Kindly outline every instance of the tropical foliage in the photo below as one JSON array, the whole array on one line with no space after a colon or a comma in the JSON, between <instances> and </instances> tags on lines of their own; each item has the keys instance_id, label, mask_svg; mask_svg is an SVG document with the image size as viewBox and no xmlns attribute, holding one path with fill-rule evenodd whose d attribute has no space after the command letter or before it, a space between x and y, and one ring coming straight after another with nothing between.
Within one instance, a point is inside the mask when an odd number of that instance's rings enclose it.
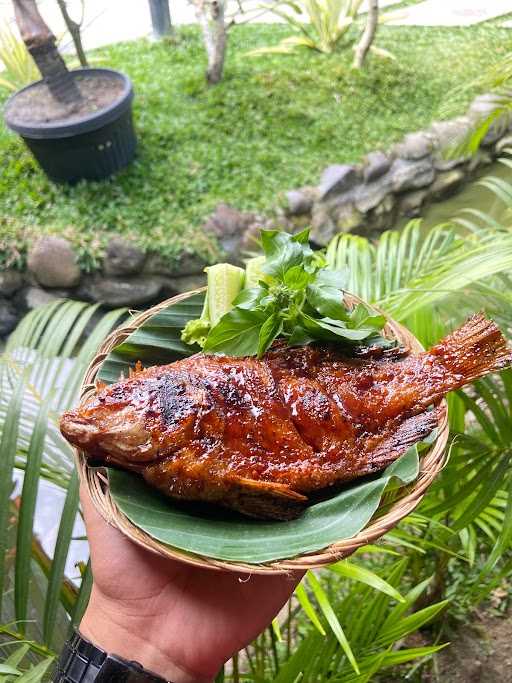
<instances>
[{"instance_id":1,"label":"tropical foliage","mask_svg":"<svg viewBox=\"0 0 512 683\"><path fill-rule=\"evenodd\" d=\"M276 46L260 48L249 53L253 56L266 53L287 54L301 48L306 48L328 54L333 52L344 43L350 44L353 37L350 30L353 26L362 4L363 0L282 0L261 6L262 8L284 20L290 26L300 34L285 38Z\"/></svg>"},{"instance_id":2,"label":"tropical foliage","mask_svg":"<svg viewBox=\"0 0 512 683\"><path fill-rule=\"evenodd\" d=\"M27 50L23 42L15 33L9 24L5 23L0 30L0 62L5 67L0 73L0 88L4 88L10 91L15 91L32 82L40 78L39 73L35 64Z\"/></svg>"},{"instance_id":3,"label":"tropical foliage","mask_svg":"<svg viewBox=\"0 0 512 683\"><path fill-rule=\"evenodd\" d=\"M455 619L463 619L489 596L512 570L512 470L509 465L512 430L512 371L507 371L450 396L450 417L453 439L448 463L418 509L378 543L322 571L309 573L282 616L250 646L230 663L218 680L291 683L296 681L354 683L388 679L389 668L406 667L407 674L429 665L446 643L446 627ZM68 633L69 623L77 623L86 603L92 578L87 566L79 566L81 580L71 580L65 571L78 507L77 484L70 451L56 429L57 414L76 400L81 375L99 342L124 313L117 311L99 317L98 310L78 302L57 302L28 314L11 337L0 360L0 591L3 596L0 626L1 651L0 675L4 681L41 680ZM328 247L326 257L333 268L347 270L351 290L408 325L425 345L430 344L474 310L484 308L506 331L512 328L511 284L512 232L480 215L467 214L460 225L441 225L426 233L419 222L410 223L405 230L388 232L375 244L362 237L341 234ZM37 491L49 486L63 494L64 502L55 550L51 559L34 534ZM409 638L420 629L424 630L420 645Z\"/></svg>"}]
</instances>

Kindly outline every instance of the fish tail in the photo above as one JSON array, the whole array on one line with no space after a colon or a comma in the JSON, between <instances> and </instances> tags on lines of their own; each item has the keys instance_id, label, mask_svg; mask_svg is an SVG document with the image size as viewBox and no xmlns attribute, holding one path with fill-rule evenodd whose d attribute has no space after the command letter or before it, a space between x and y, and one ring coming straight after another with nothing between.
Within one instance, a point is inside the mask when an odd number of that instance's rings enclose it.
<instances>
[{"instance_id":1,"label":"fish tail","mask_svg":"<svg viewBox=\"0 0 512 683\"><path fill-rule=\"evenodd\" d=\"M442 340L428 352L427 356L434 359L433 368L434 375L441 364L443 371L443 388L445 392L459 388L468 383L491 372L501 370L512 364L512 350L496 324L482 313L478 313L469 318L464 324Z\"/></svg>"}]
</instances>

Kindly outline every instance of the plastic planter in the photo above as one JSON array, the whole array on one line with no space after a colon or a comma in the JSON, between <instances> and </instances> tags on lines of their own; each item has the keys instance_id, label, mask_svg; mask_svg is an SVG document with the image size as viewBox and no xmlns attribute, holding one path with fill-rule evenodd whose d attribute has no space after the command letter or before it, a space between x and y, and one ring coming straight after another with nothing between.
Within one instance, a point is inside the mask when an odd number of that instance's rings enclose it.
<instances>
[{"instance_id":1,"label":"plastic planter","mask_svg":"<svg viewBox=\"0 0 512 683\"><path fill-rule=\"evenodd\" d=\"M103 180L128 165L134 157L136 146L136 138L133 126L132 113L133 88L130 79L122 73L108 69L92 68L73 72L76 76L93 75L107 75L121 80L123 84L122 94L110 105L69 122L61 121L53 123L28 124L16 122L16 99L22 91L38 86L42 81L31 84L11 97L6 104L5 119L8 127L20 135L48 177L56 182L63 183L75 183L81 180Z\"/></svg>"}]
</instances>

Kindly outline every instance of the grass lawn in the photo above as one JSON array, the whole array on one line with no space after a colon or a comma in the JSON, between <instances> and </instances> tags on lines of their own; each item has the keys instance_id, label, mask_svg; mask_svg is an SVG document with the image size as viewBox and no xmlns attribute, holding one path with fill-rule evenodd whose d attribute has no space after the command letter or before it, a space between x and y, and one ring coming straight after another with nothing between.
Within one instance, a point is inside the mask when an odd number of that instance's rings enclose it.
<instances>
[{"instance_id":1,"label":"grass lawn","mask_svg":"<svg viewBox=\"0 0 512 683\"><path fill-rule=\"evenodd\" d=\"M19 252L22 260L26 242L39 233L64 231L79 246L83 266L94 267L94 256L100 253L105 236L113 232L133 234L140 243L173 259L183 249L205 253L208 247L199 227L218 202L225 201L241 209L263 209L275 203L278 192L304 184L315 183L327 163L359 160L364 153L379 146L386 147L409 131L417 130L442 114L448 116L463 112L474 92L468 91L451 98L447 108L447 93L478 76L512 47L512 31L489 24L458 29L381 27L376 45L392 52L397 60L384 60L371 55L366 69L360 73L350 70L351 50L328 56L306 51L294 56L244 57L245 50L276 43L290 31L279 25L240 26L231 31L225 77L221 84L209 89L204 82L204 53L198 32L190 27L180 31L177 44L155 44L144 41L122 44L97 51L103 65L123 70L133 79L136 91L135 118L140 143L137 160L131 167L109 182L80 184L72 189L51 185L37 168L19 139L0 124L0 265Z\"/></svg>"}]
</instances>

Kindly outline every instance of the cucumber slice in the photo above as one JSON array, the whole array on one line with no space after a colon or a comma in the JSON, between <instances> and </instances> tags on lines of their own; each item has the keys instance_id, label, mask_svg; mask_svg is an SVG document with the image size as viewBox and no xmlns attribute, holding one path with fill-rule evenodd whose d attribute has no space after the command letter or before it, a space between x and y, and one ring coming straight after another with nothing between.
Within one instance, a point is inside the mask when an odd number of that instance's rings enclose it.
<instances>
[{"instance_id":1,"label":"cucumber slice","mask_svg":"<svg viewBox=\"0 0 512 683\"><path fill-rule=\"evenodd\" d=\"M212 327L220 320L220 318L232 308L232 303L243 287L245 277L245 273L243 269L229 264L224 263L211 266L206 268L207 276L209 320Z\"/></svg>"},{"instance_id":2,"label":"cucumber slice","mask_svg":"<svg viewBox=\"0 0 512 683\"><path fill-rule=\"evenodd\" d=\"M266 259L263 255L251 259L246 263L245 276L245 288L257 287L259 280L268 281L269 275L263 272L262 267Z\"/></svg>"}]
</instances>

